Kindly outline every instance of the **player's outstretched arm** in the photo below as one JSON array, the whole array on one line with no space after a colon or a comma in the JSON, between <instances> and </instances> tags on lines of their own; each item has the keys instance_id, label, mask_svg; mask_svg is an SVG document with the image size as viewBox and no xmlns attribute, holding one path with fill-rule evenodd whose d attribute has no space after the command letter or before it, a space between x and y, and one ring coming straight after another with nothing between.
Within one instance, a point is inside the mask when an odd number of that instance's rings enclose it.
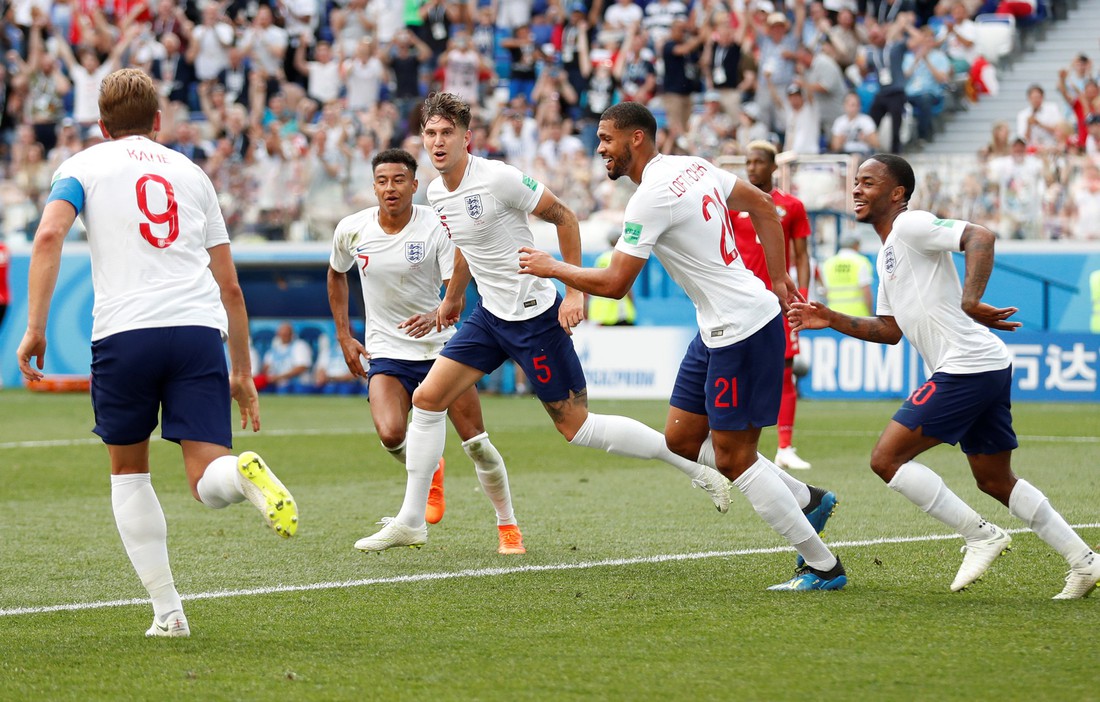
<instances>
[{"instance_id":1,"label":"player's outstretched arm","mask_svg":"<svg viewBox=\"0 0 1100 702\"><path fill-rule=\"evenodd\" d=\"M349 294L348 290L347 273L335 270L329 265L327 280L327 287L330 310L333 317L337 341L340 345L345 362L350 372L355 376L361 378L368 377L360 359L364 357L369 359L369 355L363 345L352 335L348 308Z\"/></svg>"},{"instance_id":2,"label":"player's outstretched arm","mask_svg":"<svg viewBox=\"0 0 1100 702\"><path fill-rule=\"evenodd\" d=\"M779 300L783 313L788 312L791 301L804 299L799 295L797 285L789 275L786 262L785 240L775 204L770 195L753 186L747 180L738 180L727 199L727 205L731 211L748 212L758 238L764 251L769 275L772 282L772 290Z\"/></svg>"},{"instance_id":3,"label":"player's outstretched arm","mask_svg":"<svg viewBox=\"0 0 1100 702\"><path fill-rule=\"evenodd\" d=\"M876 343L895 344L901 340L902 333L893 316L856 317L836 312L819 301L794 301L787 315L792 331L798 332L810 329L830 328L852 337Z\"/></svg>"},{"instance_id":4,"label":"player's outstretched arm","mask_svg":"<svg viewBox=\"0 0 1100 702\"><path fill-rule=\"evenodd\" d=\"M456 246L454 256L454 263L451 278L446 281L446 289L444 297L436 311L436 320L435 327L437 331L453 326L458 323L462 311L465 305L465 297L467 288L472 278L468 263L460 250Z\"/></svg>"},{"instance_id":5,"label":"player's outstretched arm","mask_svg":"<svg viewBox=\"0 0 1100 702\"><path fill-rule=\"evenodd\" d=\"M576 267L580 267L581 253L579 223L574 212L557 198L549 189L545 189L538 203L532 213L544 220L556 226L559 246L562 258L566 263ZM567 287L564 299L559 311L559 321L563 329L568 332L584 319L585 308L582 292L563 280Z\"/></svg>"},{"instance_id":6,"label":"player's outstretched arm","mask_svg":"<svg viewBox=\"0 0 1100 702\"><path fill-rule=\"evenodd\" d=\"M210 259L209 267L220 289L222 303L228 317L228 344L230 363L230 393L238 405L241 417L241 429L251 425L253 432L260 430L259 398L252 376L248 318L243 292L239 283L229 244L225 243L207 249Z\"/></svg>"},{"instance_id":7,"label":"player's outstretched arm","mask_svg":"<svg viewBox=\"0 0 1100 702\"><path fill-rule=\"evenodd\" d=\"M46 347L46 329L50 306L58 275L64 238L75 220L76 211L72 204L64 200L54 200L47 203L35 235L28 277L28 319L26 331L17 351L18 364L25 379L32 381L42 380Z\"/></svg>"},{"instance_id":8,"label":"player's outstretched arm","mask_svg":"<svg viewBox=\"0 0 1100 702\"><path fill-rule=\"evenodd\" d=\"M561 261L550 254L530 247L522 247L520 251L520 273L545 278L556 278L568 286L582 292L607 298L620 299L629 293L635 280L645 264L645 259L634 257L617 250L613 252L610 264L605 268L584 268Z\"/></svg>"},{"instance_id":9,"label":"player's outstretched arm","mask_svg":"<svg viewBox=\"0 0 1100 702\"><path fill-rule=\"evenodd\" d=\"M1019 310L1015 307L997 308L981 301L993 266L996 236L989 230L976 224L967 224L961 238L961 246L965 256L965 275L962 292L961 307L966 314L979 323L990 328L1005 331L1014 331L1023 324L1007 320Z\"/></svg>"}]
</instances>

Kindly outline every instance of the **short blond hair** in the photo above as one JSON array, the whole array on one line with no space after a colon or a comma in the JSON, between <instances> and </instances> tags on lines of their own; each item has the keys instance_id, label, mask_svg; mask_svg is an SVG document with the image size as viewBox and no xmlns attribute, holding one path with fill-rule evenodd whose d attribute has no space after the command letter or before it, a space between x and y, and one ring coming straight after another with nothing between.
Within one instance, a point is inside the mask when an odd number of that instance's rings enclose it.
<instances>
[{"instance_id":1,"label":"short blond hair","mask_svg":"<svg viewBox=\"0 0 1100 702\"><path fill-rule=\"evenodd\" d=\"M750 151L757 150L763 151L767 153L771 156L771 160L774 162L777 155L778 151L775 145L768 141L762 140L753 140L746 145L745 149L746 153Z\"/></svg>"},{"instance_id":2,"label":"short blond hair","mask_svg":"<svg viewBox=\"0 0 1100 702\"><path fill-rule=\"evenodd\" d=\"M100 115L107 132L112 138L116 138L138 134L143 135L152 133L156 114L159 109L159 97L152 79L144 72L138 69L128 68L113 72L104 79L100 89L99 103Z\"/></svg>"}]
</instances>

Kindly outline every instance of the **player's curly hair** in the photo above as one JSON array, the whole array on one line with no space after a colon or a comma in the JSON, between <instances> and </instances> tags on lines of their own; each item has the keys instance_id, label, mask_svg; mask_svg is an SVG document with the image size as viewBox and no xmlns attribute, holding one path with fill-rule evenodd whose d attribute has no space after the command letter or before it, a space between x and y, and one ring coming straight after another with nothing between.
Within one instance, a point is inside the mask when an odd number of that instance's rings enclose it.
<instances>
[{"instance_id":1,"label":"player's curly hair","mask_svg":"<svg viewBox=\"0 0 1100 702\"><path fill-rule=\"evenodd\" d=\"M642 130L651 141L656 142L657 125L655 117L649 109L638 102L628 101L619 103L608 108L601 114L600 121L609 121L616 130Z\"/></svg>"},{"instance_id":2,"label":"player's curly hair","mask_svg":"<svg viewBox=\"0 0 1100 702\"><path fill-rule=\"evenodd\" d=\"M408 169L412 177L415 177L418 164L415 157L411 153L404 149L398 148L392 148L381 151L374 156L371 163L372 167L372 171L377 169L379 165L390 163L405 165Z\"/></svg>"},{"instance_id":3,"label":"player's curly hair","mask_svg":"<svg viewBox=\"0 0 1100 702\"><path fill-rule=\"evenodd\" d=\"M870 156L868 160L874 160L883 164L896 183L904 188L904 197L906 201L910 200L915 190L915 174L910 164L903 158L894 154L884 153L878 153Z\"/></svg>"},{"instance_id":4,"label":"player's curly hair","mask_svg":"<svg viewBox=\"0 0 1100 702\"><path fill-rule=\"evenodd\" d=\"M471 109L468 103L452 93L436 92L429 95L421 107L420 123L421 129L433 118L439 117L453 123L460 132L468 132L471 121Z\"/></svg>"},{"instance_id":5,"label":"player's curly hair","mask_svg":"<svg viewBox=\"0 0 1100 702\"><path fill-rule=\"evenodd\" d=\"M144 72L138 69L126 68L111 73L104 79L100 89L99 104L100 116L109 135L113 138L135 135L146 135L152 132L156 115L159 109L159 97L152 79Z\"/></svg>"}]
</instances>

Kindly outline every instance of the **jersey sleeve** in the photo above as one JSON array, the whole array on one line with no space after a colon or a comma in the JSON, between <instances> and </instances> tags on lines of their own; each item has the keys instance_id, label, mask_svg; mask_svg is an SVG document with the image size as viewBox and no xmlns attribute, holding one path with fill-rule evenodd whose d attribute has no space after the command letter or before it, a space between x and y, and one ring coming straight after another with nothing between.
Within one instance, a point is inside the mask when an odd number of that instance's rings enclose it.
<instances>
[{"instance_id":1,"label":"jersey sleeve","mask_svg":"<svg viewBox=\"0 0 1100 702\"><path fill-rule=\"evenodd\" d=\"M332 269L338 272L344 273L351 269L354 264L354 260L348 240L352 233L346 229L344 220L337 225L334 233L329 262Z\"/></svg>"},{"instance_id":2,"label":"jersey sleeve","mask_svg":"<svg viewBox=\"0 0 1100 702\"><path fill-rule=\"evenodd\" d=\"M662 196L648 191L639 190L630 198L624 213L623 228L615 249L637 258L648 259L656 242L671 224L671 208Z\"/></svg>"},{"instance_id":3,"label":"jersey sleeve","mask_svg":"<svg viewBox=\"0 0 1100 702\"><path fill-rule=\"evenodd\" d=\"M501 163L492 163L488 184L490 192L501 202L507 206L529 213L534 210L545 191L545 186L541 183L512 166Z\"/></svg>"},{"instance_id":4,"label":"jersey sleeve","mask_svg":"<svg viewBox=\"0 0 1100 702\"><path fill-rule=\"evenodd\" d=\"M895 220L894 227L898 241L904 243L913 250L923 254L932 254L945 251L956 252L961 251L961 236L968 222L961 220L943 219L935 217L932 213L924 211L905 212Z\"/></svg>"},{"instance_id":5,"label":"jersey sleeve","mask_svg":"<svg viewBox=\"0 0 1100 702\"><path fill-rule=\"evenodd\" d=\"M448 237L440 223L437 220L432 226L432 237L442 280L448 280L452 277L454 270L454 257L455 248L452 240Z\"/></svg>"},{"instance_id":6,"label":"jersey sleeve","mask_svg":"<svg viewBox=\"0 0 1100 702\"><path fill-rule=\"evenodd\" d=\"M209 249L230 242L230 238L216 192L208 176L196 166L196 170L201 174L207 203L205 214L207 223L206 230L205 248Z\"/></svg>"},{"instance_id":7,"label":"jersey sleeve","mask_svg":"<svg viewBox=\"0 0 1100 702\"><path fill-rule=\"evenodd\" d=\"M82 212L85 200L85 192L82 175L82 169L70 158L63 162L56 171L52 179L50 192L46 203L57 200L62 200L70 203L78 215Z\"/></svg>"},{"instance_id":8,"label":"jersey sleeve","mask_svg":"<svg viewBox=\"0 0 1100 702\"><path fill-rule=\"evenodd\" d=\"M878 290L874 314L878 316L894 316L885 291L885 286L880 285Z\"/></svg>"}]
</instances>

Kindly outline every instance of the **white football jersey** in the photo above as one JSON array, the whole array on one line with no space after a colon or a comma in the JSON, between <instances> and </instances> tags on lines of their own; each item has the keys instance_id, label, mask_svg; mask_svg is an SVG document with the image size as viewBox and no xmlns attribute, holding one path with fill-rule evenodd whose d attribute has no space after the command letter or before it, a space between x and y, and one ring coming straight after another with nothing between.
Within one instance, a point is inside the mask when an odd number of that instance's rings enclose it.
<instances>
[{"instance_id":1,"label":"white football jersey","mask_svg":"<svg viewBox=\"0 0 1100 702\"><path fill-rule=\"evenodd\" d=\"M1004 369L1010 364L1010 357L1005 344L988 328L969 317L961 309L961 284L951 253L961 251L961 237L968 221L938 219L928 211L907 211L897 217L878 257L877 268L880 281L876 309L876 315L894 317L903 334L915 347L931 370L959 374L966 374Z\"/></svg>"},{"instance_id":2,"label":"white football jersey","mask_svg":"<svg viewBox=\"0 0 1100 702\"><path fill-rule=\"evenodd\" d=\"M346 272L354 266L358 271L362 288L365 316L365 346L371 357L419 361L435 359L445 343L456 331L453 327L415 339L397 326L413 315L429 312L439 305L441 284L452 276L455 249L432 210L426 206L414 205L412 218L402 231L392 235L385 233L378 223L379 207L372 207L343 218L335 229L330 264L335 271Z\"/></svg>"},{"instance_id":3,"label":"white football jersey","mask_svg":"<svg viewBox=\"0 0 1100 702\"><path fill-rule=\"evenodd\" d=\"M548 280L519 273L519 248L535 245L527 216L535 208L546 188L511 165L470 155L462 181L455 191L448 191L441 176L430 182L427 193L428 199L454 244L463 254L477 283L483 306L496 317L508 321L529 320L551 307L557 294L555 286Z\"/></svg>"},{"instance_id":4,"label":"white football jersey","mask_svg":"<svg viewBox=\"0 0 1100 702\"><path fill-rule=\"evenodd\" d=\"M212 327L227 333L227 319L218 286L210 270L207 249L230 242L214 188L205 173L185 156L139 135L97 144L65 160L54 174L55 189L72 185L71 178L79 184L84 200L81 212L90 246L94 295L92 340L133 329L190 325Z\"/></svg>"},{"instance_id":5,"label":"white football jersey","mask_svg":"<svg viewBox=\"0 0 1100 702\"><path fill-rule=\"evenodd\" d=\"M658 155L645 166L640 185L626 206L622 233L615 249L635 257L647 259L652 252L694 303L702 341L710 348L724 347L745 339L763 327L781 311L778 300L745 265L737 249L726 201L737 180L736 176L703 159L689 156Z\"/></svg>"}]
</instances>

